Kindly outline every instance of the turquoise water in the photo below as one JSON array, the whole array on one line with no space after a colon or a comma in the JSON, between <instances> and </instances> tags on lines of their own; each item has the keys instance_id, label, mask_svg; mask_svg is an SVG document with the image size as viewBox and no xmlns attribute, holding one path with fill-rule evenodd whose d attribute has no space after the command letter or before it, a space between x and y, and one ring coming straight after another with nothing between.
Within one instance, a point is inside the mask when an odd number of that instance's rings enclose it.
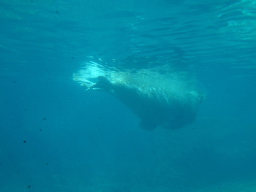
<instances>
[{"instance_id":1,"label":"turquoise water","mask_svg":"<svg viewBox=\"0 0 256 192\"><path fill-rule=\"evenodd\" d=\"M0 0L0 139L0 192L22 192L26 191L45 192L59 191L64 192L182 192L194 191L207 192L256 191L256 128L255 124L256 110L255 90L256 74L256 0L205 0L191 1L158 0L145 1L141 0L107 1L100 0L90 1L75 0L67 1L28 0L24 1L11 0ZM146 131L139 128L140 119L122 103L107 93L87 91L73 80L73 73L77 72L87 62L96 62L103 66L135 70L147 69L167 65L172 66L174 70L185 71L196 76L198 87L206 96L205 100L199 107L196 122L177 130L167 130L160 127L152 131Z\"/></svg>"}]
</instances>

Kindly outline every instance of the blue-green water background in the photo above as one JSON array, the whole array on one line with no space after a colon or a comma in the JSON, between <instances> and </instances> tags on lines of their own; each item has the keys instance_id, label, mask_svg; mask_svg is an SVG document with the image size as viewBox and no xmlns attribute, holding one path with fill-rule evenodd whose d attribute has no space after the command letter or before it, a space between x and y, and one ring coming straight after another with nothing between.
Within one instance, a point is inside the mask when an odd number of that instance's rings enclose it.
<instances>
[{"instance_id":1,"label":"blue-green water background","mask_svg":"<svg viewBox=\"0 0 256 192\"><path fill-rule=\"evenodd\" d=\"M169 0L137 0L109 1L97 0L91 1L83 0L59 1L37 0L0 0L0 7L0 191L6 192L25 191L48 192L52 191L71 192L94 191L101 192L166 191L210 191L217 187L221 191L248 191L255 187L256 169L256 100L256 2L252 0L183 0L179 1ZM93 60L106 65L121 65L127 68L142 68L158 66L170 63L197 74L199 86L207 95L206 99L200 106L196 122L180 130L168 131L160 128L150 132L141 130L138 126L140 120L121 103L106 93L100 92L87 92L72 80L72 74L78 70L84 62Z\"/></svg>"}]
</instances>

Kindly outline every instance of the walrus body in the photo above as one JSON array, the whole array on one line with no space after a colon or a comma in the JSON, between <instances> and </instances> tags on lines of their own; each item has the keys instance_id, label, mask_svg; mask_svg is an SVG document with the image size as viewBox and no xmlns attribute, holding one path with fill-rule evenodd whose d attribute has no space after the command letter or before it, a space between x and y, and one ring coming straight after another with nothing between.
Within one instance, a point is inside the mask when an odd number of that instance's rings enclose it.
<instances>
[{"instance_id":1,"label":"walrus body","mask_svg":"<svg viewBox=\"0 0 256 192\"><path fill-rule=\"evenodd\" d=\"M90 89L94 90L98 89L106 91L121 101L134 113L141 119L140 127L147 130L152 130L159 126L161 126L167 129L177 129L189 124L193 123L196 117L198 105L202 101L202 97L199 93L192 89L188 88L188 84L184 81L182 81L178 78L173 76L166 78L162 78L162 75L158 73L153 73L149 75L144 73L131 73L115 72L117 71L109 73L99 73L99 76L96 75L96 82L87 87ZM80 76L80 82L81 80L81 74ZM87 75L87 81L89 79ZM88 76L88 71L86 73Z\"/></svg>"}]
</instances>

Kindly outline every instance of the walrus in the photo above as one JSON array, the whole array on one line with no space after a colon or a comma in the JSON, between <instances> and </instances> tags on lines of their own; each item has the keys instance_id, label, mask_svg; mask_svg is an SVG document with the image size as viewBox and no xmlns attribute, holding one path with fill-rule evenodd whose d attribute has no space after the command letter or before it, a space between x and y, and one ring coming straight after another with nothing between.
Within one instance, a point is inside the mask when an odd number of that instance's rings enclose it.
<instances>
[{"instance_id":1,"label":"walrus","mask_svg":"<svg viewBox=\"0 0 256 192\"><path fill-rule=\"evenodd\" d=\"M199 104L203 101L204 96L196 90L196 81L185 72L181 72L173 71L167 67L146 69L142 69L135 71L120 71L107 68L95 63L88 63L85 68L74 74L74 80L79 82L89 90L102 90L111 94L122 102L134 113L141 119L139 126L146 130L152 130L160 126L169 129L178 129L194 122L195 121Z\"/></svg>"}]
</instances>

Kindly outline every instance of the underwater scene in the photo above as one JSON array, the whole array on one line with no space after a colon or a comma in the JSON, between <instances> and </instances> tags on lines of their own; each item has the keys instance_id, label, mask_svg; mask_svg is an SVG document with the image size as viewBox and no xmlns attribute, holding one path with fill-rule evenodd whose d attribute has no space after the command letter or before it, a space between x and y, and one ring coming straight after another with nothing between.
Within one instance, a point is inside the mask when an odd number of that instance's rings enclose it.
<instances>
[{"instance_id":1,"label":"underwater scene","mask_svg":"<svg viewBox=\"0 0 256 192\"><path fill-rule=\"evenodd\" d=\"M256 192L256 0L251 0L118 0L69 0L0 0L0 192Z\"/></svg>"}]
</instances>

